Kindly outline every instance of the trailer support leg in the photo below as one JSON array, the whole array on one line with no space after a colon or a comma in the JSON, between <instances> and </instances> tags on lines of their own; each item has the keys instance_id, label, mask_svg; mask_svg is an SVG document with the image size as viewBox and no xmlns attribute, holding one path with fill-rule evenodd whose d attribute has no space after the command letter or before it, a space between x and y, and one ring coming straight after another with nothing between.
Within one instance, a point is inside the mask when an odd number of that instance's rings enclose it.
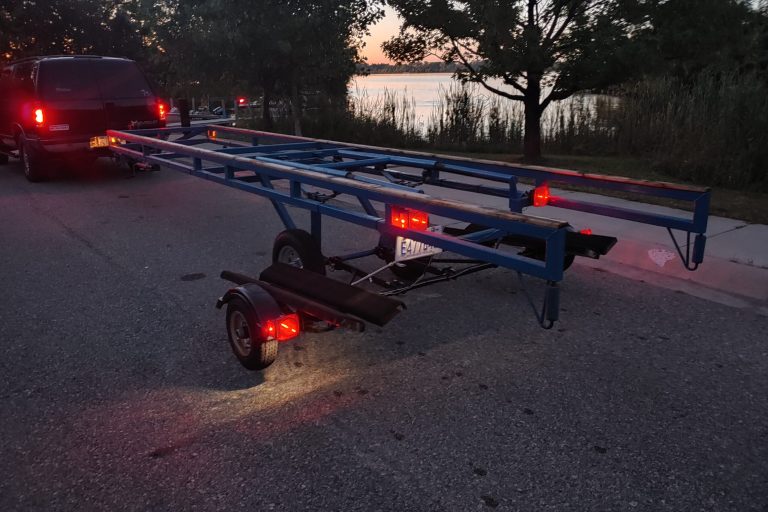
<instances>
[{"instance_id":1,"label":"trailer support leg","mask_svg":"<svg viewBox=\"0 0 768 512\"><path fill-rule=\"evenodd\" d=\"M559 318L560 289L558 283L554 281L547 281L543 303L540 312L529 293L524 282L522 273L518 271L518 275L522 289L536 317L539 324L545 329L551 329L555 323Z\"/></svg>"},{"instance_id":2,"label":"trailer support leg","mask_svg":"<svg viewBox=\"0 0 768 512\"><path fill-rule=\"evenodd\" d=\"M559 316L560 291L558 283L550 281L547 282L544 306L544 314L547 325L540 320L541 325L548 329L558 320Z\"/></svg>"},{"instance_id":3,"label":"trailer support leg","mask_svg":"<svg viewBox=\"0 0 768 512\"><path fill-rule=\"evenodd\" d=\"M691 237L692 233L689 230L686 234L685 254L671 228L666 228L670 236L685 268L690 271L694 271L698 269L699 264L703 262L704 253L706 242L706 235L700 233L694 238L693 247L693 253L691 253Z\"/></svg>"}]
</instances>

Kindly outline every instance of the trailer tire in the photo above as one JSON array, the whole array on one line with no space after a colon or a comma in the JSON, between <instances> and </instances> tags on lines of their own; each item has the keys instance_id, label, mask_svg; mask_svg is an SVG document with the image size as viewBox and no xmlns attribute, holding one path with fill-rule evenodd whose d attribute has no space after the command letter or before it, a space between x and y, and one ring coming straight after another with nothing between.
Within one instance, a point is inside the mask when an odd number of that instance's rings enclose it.
<instances>
[{"instance_id":1,"label":"trailer tire","mask_svg":"<svg viewBox=\"0 0 768 512\"><path fill-rule=\"evenodd\" d=\"M227 332L230 345L233 352L242 365L249 370L255 371L264 369L273 363L277 357L278 347L278 340L264 341L259 337L254 339L254 333L260 333L260 327L258 321L258 316L251 304L239 297L234 297L227 302L226 322Z\"/></svg>"},{"instance_id":2,"label":"trailer tire","mask_svg":"<svg viewBox=\"0 0 768 512\"><path fill-rule=\"evenodd\" d=\"M290 229L282 232L276 237L273 247L273 263L283 263L320 274L325 276L325 258L322 253L319 245L315 239L310 233L300 229Z\"/></svg>"},{"instance_id":3,"label":"trailer tire","mask_svg":"<svg viewBox=\"0 0 768 512\"><path fill-rule=\"evenodd\" d=\"M567 271L571 266L575 259L575 254L566 253L564 258L563 267L563 272ZM533 252L528 252L527 248L523 253L527 256L541 261L545 261L545 254L539 251Z\"/></svg>"},{"instance_id":4,"label":"trailer tire","mask_svg":"<svg viewBox=\"0 0 768 512\"><path fill-rule=\"evenodd\" d=\"M485 230L490 228L488 228L477 224L471 223L465 228L465 234L469 234L474 233ZM496 240L488 240L479 244L488 247L496 247Z\"/></svg>"},{"instance_id":5,"label":"trailer tire","mask_svg":"<svg viewBox=\"0 0 768 512\"><path fill-rule=\"evenodd\" d=\"M415 281L424 275L431 259L431 257L425 257L393 264L390 268L393 274L402 279L411 282Z\"/></svg>"}]
</instances>

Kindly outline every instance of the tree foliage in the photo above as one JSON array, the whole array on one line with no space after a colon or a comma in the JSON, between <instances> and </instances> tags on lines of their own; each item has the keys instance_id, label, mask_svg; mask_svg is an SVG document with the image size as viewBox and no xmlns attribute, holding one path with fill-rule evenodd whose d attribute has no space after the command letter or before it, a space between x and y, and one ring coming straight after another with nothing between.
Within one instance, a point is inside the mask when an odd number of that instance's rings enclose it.
<instances>
[{"instance_id":1,"label":"tree foliage","mask_svg":"<svg viewBox=\"0 0 768 512\"><path fill-rule=\"evenodd\" d=\"M457 75L461 80L478 83L493 93L525 104L526 119L525 156L539 157L539 121L541 114L552 101L564 99L579 91L603 89L635 77L651 75L669 75L692 81L704 71L718 73L746 72L753 70L764 73L768 65L768 15L765 5L743 0L388 0L405 20L400 33L382 46L389 57L399 62L413 62L432 56L461 66ZM495 87L499 79L506 87Z\"/></svg>"},{"instance_id":2,"label":"tree foliage","mask_svg":"<svg viewBox=\"0 0 768 512\"><path fill-rule=\"evenodd\" d=\"M0 58L7 60L30 55L71 54L93 54L128 57L140 61L152 77L174 95L202 93L225 95L264 93L266 104L272 96L290 98L295 112L301 111L299 97L302 91L321 91L328 97L340 97L346 95L346 85L361 60L362 39L369 25L381 16L381 8L372 0L13 0L0 0Z\"/></svg>"},{"instance_id":3,"label":"tree foliage","mask_svg":"<svg viewBox=\"0 0 768 512\"><path fill-rule=\"evenodd\" d=\"M608 86L625 78L632 69L631 25L622 14L621 2L610 0L389 0L404 20L400 33L383 45L386 55L398 62L420 60L432 54L447 62L455 62L462 66L457 76L464 81L477 82L492 93L525 103L526 125L524 153L527 158L540 157L540 117L545 108L553 101L566 98L578 91ZM491 82L499 78L507 88L495 87Z\"/></svg>"},{"instance_id":4,"label":"tree foliage","mask_svg":"<svg viewBox=\"0 0 768 512\"><path fill-rule=\"evenodd\" d=\"M635 0L624 5L632 5L631 11L642 30L637 34L644 48L642 63L644 72L654 75L669 75L685 80L698 75L705 70L716 72L730 72L751 64L756 56L755 39L759 30L761 14L751 8L751 3L743 0Z\"/></svg>"},{"instance_id":5,"label":"tree foliage","mask_svg":"<svg viewBox=\"0 0 768 512\"><path fill-rule=\"evenodd\" d=\"M300 90L322 91L325 97L338 98L346 95L346 85L356 70L356 65L361 59L359 53L362 46L362 37L369 25L381 15L381 11L366 0L262 0L260 8L254 8L254 2L243 0L216 0L211 3L215 10L226 15L215 18L215 37L210 46L217 49L218 66L223 75L229 70L237 70L239 76L248 86L261 88L267 98L279 92L290 97L294 112L300 110L298 103ZM262 109L268 117L269 109ZM230 16L235 11L239 16Z\"/></svg>"},{"instance_id":6,"label":"tree foliage","mask_svg":"<svg viewBox=\"0 0 768 512\"><path fill-rule=\"evenodd\" d=\"M62 54L119 54L140 59L146 55L142 31L132 16L133 1L79 0L0 0L0 56L6 60L35 55Z\"/></svg>"}]
</instances>

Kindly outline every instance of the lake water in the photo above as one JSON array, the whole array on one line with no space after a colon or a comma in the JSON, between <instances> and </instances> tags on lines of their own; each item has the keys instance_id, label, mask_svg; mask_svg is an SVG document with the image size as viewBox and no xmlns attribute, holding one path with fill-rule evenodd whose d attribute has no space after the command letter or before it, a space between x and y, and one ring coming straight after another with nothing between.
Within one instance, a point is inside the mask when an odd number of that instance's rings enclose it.
<instances>
[{"instance_id":1,"label":"lake water","mask_svg":"<svg viewBox=\"0 0 768 512\"><path fill-rule=\"evenodd\" d=\"M401 93L406 93L415 100L417 109L430 109L435 105L442 90L447 90L453 85L458 84L451 73L408 73L404 74L374 74L354 77L350 85L350 93L357 98L364 93L371 97L383 95L386 91ZM493 80L488 83L494 87L514 93L511 87L506 86L499 80ZM488 97L492 94L480 87L476 87L478 94Z\"/></svg>"},{"instance_id":2,"label":"lake water","mask_svg":"<svg viewBox=\"0 0 768 512\"><path fill-rule=\"evenodd\" d=\"M350 92L353 98L367 97L372 100L383 97L386 92L404 96L414 101L417 118L427 119L436 105L443 92L458 84L451 73L409 73L407 74L373 74L366 76L355 77L350 84ZM481 87L475 85L473 88L477 95L487 99L493 95ZM499 80L489 82L492 86L512 92L508 86L504 86Z\"/></svg>"},{"instance_id":3,"label":"lake water","mask_svg":"<svg viewBox=\"0 0 768 512\"><path fill-rule=\"evenodd\" d=\"M404 96L413 102L417 121L420 125L428 122L434 108L439 102L442 92L459 85L451 73L407 73L405 74L375 74L355 77L350 83L349 91L352 97L366 101L374 101L378 98L382 98L387 93ZM594 101L597 95L582 94L560 102L555 102L545 112L542 118L543 125L551 122L556 115L557 108L567 108L574 101L580 102L589 109L594 106ZM500 98L505 108L522 112L523 108L522 102L509 100L500 97L488 91L478 84L472 84L473 94L477 97L488 100ZM518 93L512 88L504 84L500 79L488 81L490 86L514 94Z\"/></svg>"}]
</instances>

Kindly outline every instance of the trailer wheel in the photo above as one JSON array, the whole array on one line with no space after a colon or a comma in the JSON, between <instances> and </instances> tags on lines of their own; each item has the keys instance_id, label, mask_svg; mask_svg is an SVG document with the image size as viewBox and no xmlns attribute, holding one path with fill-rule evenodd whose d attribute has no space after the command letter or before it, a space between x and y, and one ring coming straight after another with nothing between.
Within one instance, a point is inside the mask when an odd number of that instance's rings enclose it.
<instances>
[{"instance_id":1,"label":"trailer wheel","mask_svg":"<svg viewBox=\"0 0 768 512\"><path fill-rule=\"evenodd\" d=\"M393 264L389 269L398 277L406 281L414 281L420 278L425 273L431 259L431 257L424 257Z\"/></svg>"},{"instance_id":2,"label":"trailer wheel","mask_svg":"<svg viewBox=\"0 0 768 512\"><path fill-rule=\"evenodd\" d=\"M543 252L536 250L537 251L532 251L525 249L521 254L528 257L536 259L541 261L545 261L545 255ZM567 271L573 263L575 259L575 255L570 253L566 253L564 258L563 267L563 272Z\"/></svg>"},{"instance_id":3,"label":"trailer wheel","mask_svg":"<svg viewBox=\"0 0 768 512\"><path fill-rule=\"evenodd\" d=\"M276 237L273 248L273 263L282 263L314 272L320 274L325 275L325 259L317 242L310 233L300 229L290 229L282 232Z\"/></svg>"},{"instance_id":4,"label":"trailer wheel","mask_svg":"<svg viewBox=\"0 0 768 512\"><path fill-rule=\"evenodd\" d=\"M469 234L474 233L485 230L490 228L488 228L474 223L470 223L465 229L465 234ZM488 247L496 247L496 240L487 240L489 241L482 242L481 245Z\"/></svg>"},{"instance_id":5,"label":"trailer wheel","mask_svg":"<svg viewBox=\"0 0 768 512\"><path fill-rule=\"evenodd\" d=\"M273 363L277 356L278 340L265 341L262 335L257 315L253 307L244 300L238 297L234 297L227 304L226 323L229 342L233 352L243 366L250 370L261 370Z\"/></svg>"}]
</instances>

